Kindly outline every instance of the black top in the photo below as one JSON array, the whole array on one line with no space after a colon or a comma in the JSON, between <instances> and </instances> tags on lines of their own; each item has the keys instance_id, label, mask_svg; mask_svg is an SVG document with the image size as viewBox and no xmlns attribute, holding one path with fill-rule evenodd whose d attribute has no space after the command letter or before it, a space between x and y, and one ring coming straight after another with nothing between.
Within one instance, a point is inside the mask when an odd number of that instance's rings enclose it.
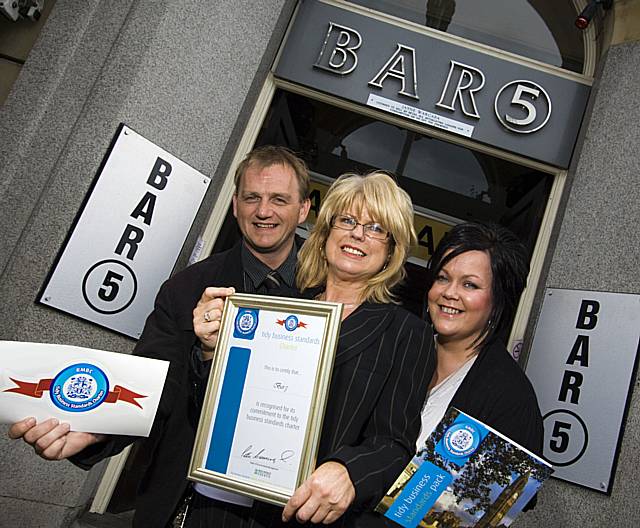
<instances>
[{"instance_id":1,"label":"black top","mask_svg":"<svg viewBox=\"0 0 640 528\"><path fill-rule=\"evenodd\" d=\"M452 399L450 405L480 420L529 450L540 456L542 455L544 434L542 418L534 389L523 371L510 355L502 343L494 341L480 353Z\"/></svg>"},{"instance_id":2,"label":"black top","mask_svg":"<svg viewBox=\"0 0 640 528\"><path fill-rule=\"evenodd\" d=\"M483 422L537 455L542 456L544 433L542 419L534 389L523 371L510 355L502 343L495 341L481 352L454 395L449 405L458 409ZM398 528L398 524L378 514L372 514L362 527L372 528L377 527ZM537 495L523 509L528 510L535 506Z\"/></svg>"},{"instance_id":3,"label":"black top","mask_svg":"<svg viewBox=\"0 0 640 528\"><path fill-rule=\"evenodd\" d=\"M263 285L268 274L273 271L253 254L248 248L244 242L241 248L241 257L242 267L244 271L243 280L243 293L258 293L262 294L271 293ZM298 293L295 286L295 279L297 260L297 253L298 249L295 243L286 259L276 270L280 279L285 283L281 286L291 290L290 295ZM283 292L285 297L287 292Z\"/></svg>"},{"instance_id":4,"label":"black top","mask_svg":"<svg viewBox=\"0 0 640 528\"><path fill-rule=\"evenodd\" d=\"M422 321L396 305L364 303L342 323L317 461L338 460L346 466L356 491L355 504L335 526L356 526L362 510L372 508L387 490L414 453L416 439L420 425L420 411L435 364L432 332ZM144 473L136 498L136 512L133 525L137 527L164 526L168 521L187 485L186 479L199 413L193 390L193 371L190 367L191 351L197 339L193 331L192 311L206 286L232 286L243 292L243 275L240 243L228 251L214 255L178 273L162 286L134 354L170 361L168 376L150 436L142 445ZM118 452L137 438L113 436L111 440L91 446L73 458L73 462L84 468ZM282 509L256 501L251 513L258 527L277 526Z\"/></svg>"}]
</instances>

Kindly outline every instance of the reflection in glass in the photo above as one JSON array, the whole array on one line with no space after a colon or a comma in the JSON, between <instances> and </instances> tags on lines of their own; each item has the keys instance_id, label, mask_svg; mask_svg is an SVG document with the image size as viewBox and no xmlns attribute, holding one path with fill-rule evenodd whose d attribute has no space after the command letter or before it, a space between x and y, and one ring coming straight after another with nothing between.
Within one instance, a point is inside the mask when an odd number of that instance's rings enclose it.
<instances>
[{"instance_id":1,"label":"reflection in glass","mask_svg":"<svg viewBox=\"0 0 640 528\"><path fill-rule=\"evenodd\" d=\"M479 197L490 203L487 182L482 168L471 151L425 136L419 135L385 123L375 121L351 131L331 153L374 167L381 168L417 181L437 186L447 190L473 198ZM379 138L385 138L382 143ZM378 148L372 149L373 144Z\"/></svg>"},{"instance_id":2,"label":"reflection in glass","mask_svg":"<svg viewBox=\"0 0 640 528\"><path fill-rule=\"evenodd\" d=\"M259 134L256 145L278 144L287 146L301 155L314 173L328 182L346 172L366 173L375 170L385 170L394 174L398 182L409 194L417 211L442 222L489 221L505 225L517 234L532 253L553 180L552 176L505 160L408 130L302 96L278 90L275 95L268 116ZM423 223L418 225L421 260L408 265L408 280L401 293L407 306L419 313L423 296L424 264L439 239L431 239ZM234 219L230 211L216 243L215 252L229 247L239 236ZM312 200L312 207L320 205Z\"/></svg>"},{"instance_id":3,"label":"reflection in glass","mask_svg":"<svg viewBox=\"0 0 640 528\"><path fill-rule=\"evenodd\" d=\"M377 10L428 27L553 65L578 72L583 72L584 56L583 33L574 26L574 20L578 14L572 2L567 0L372 0L349 0L353 3Z\"/></svg>"}]
</instances>

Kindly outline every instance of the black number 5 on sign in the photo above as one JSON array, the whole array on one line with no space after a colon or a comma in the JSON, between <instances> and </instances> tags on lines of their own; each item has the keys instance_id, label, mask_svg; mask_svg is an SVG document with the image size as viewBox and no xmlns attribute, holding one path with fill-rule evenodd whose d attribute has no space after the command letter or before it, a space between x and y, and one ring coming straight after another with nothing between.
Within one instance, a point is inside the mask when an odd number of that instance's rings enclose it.
<instances>
[{"instance_id":1,"label":"black number 5 on sign","mask_svg":"<svg viewBox=\"0 0 640 528\"><path fill-rule=\"evenodd\" d=\"M134 301L137 291L137 280L133 271L127 264L113 259L108 259L99 262L90 267L83 278L82 287L83 298L89 307L98 313L112 315L124 310Z\"/></svg>"},{"instance_id":2,"label":"black number 5 on sign","mask_svg":"<svg viewBox=\"0 0 640 528\"><path fill-rule=\"evenodd\" d=\"M583 456L588 444L588 431L585 422L574 412L562 409L558 409L548 413L543 417L545 433L544 448L544 457L555 466L560 467L568 466L575 463Z\"/></svg>"}]
</instances>

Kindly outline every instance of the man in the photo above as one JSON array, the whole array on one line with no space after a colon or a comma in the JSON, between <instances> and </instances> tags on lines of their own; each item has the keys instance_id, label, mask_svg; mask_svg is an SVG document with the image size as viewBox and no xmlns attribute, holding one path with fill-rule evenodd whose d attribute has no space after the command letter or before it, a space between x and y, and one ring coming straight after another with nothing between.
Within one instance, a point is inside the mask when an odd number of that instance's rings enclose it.
<instances>
[{"instance_id":1,"label":"man","mask_svg":"<svg viewBox=\"0 0 640 528\"><path fill-rule=\"evenodd\" d=\"M295 270L299 242L294 235L297 225L305 221L310 207L308 172L303 162L285 148L269 146L255 149L240 164L235 175L236 192L233 197L233 210L243 238L228 251L214 255L180 272L162 285L134 354L170 361L169 371L153 427L141 450L144 475L137 496L134 526L164 526L170 521L187 486L186 476L198 420L200 399L205 376L204 360L212 358L224 297L235 291L296 297ZM69 426L53 419L37 424L32 417L11 426L9 436L15 439L22 437L43 458L53 460L69 458L80 467L88 468L104 458L118 453L137 438L69 431ZM204 329L202 343L197 339L194 330L194 321ZM232 288L210 287L221 283Z\"/></svg>"}]
</instances>

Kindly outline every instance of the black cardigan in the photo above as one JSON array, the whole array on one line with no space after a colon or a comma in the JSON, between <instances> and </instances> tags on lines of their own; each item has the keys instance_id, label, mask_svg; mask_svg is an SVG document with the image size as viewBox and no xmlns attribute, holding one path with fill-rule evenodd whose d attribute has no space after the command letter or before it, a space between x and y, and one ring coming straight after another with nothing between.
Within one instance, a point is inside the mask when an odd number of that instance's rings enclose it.
<instances>
[{"instance_id":1,"label":"black cardigan","mask_svg":"<svg viewBox=\"0 0 640 528\"><path fill-rule=\"evenodd\" d=\"M542 455L544 433L542 419L534 389L525 374L500 342L494 342L484 349L478 356L453 397L449 405L458 409L481 421L538 455ZM366 523L358 524L358 528L374 528L378 527L397 528L397 524L378 514L369 514ZM529 510L535 506L537 497L535 495L523 510Z\"/></svg>"},{"instance_id":2,"label":"black cardigan","mask_svg":"<svg viewBox=\"0 0 640 528\"><path fill-rule=\"evenodd\" d=\"M452 399L451 405L481 421L538 455L542 454L544 432L542 418L534 390L526 375L500 342L494 342L484 349L477 358Z\"/></svg>"}]
</instances>

